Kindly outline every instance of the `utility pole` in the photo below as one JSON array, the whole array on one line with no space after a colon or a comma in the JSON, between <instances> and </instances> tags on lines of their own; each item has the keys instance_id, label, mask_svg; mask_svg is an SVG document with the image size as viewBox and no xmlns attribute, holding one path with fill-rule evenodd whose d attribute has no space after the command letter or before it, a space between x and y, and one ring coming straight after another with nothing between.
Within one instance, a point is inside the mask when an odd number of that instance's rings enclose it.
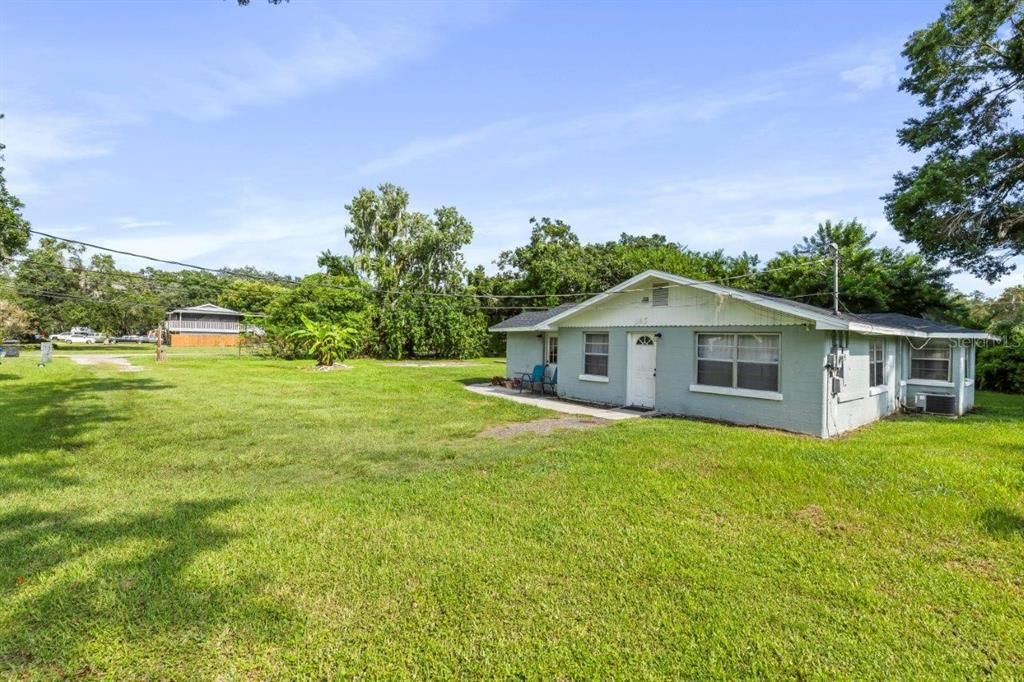
<instances>
[{"instance_id":1,"label":"utility pole","mask_svg":"<svg viewBox=\"0 0 1024 682\"><path fill-rule=\"evenodd\" d=\"M829 246L833 253L833 313L836 317L840 314L839 307L839 274L840 254L838 244L832 241Z\"/></svg>"},{"instance_id":2,"label":"utility pole","mask_svg":"<svg viewBox=\"0 0 1024 682\"><path fill-rule=\"evenodd\" d=\"M164 324L165 323L161 322L158 327L157 341L156 356L156 361L160 363L163 359L164 351L163 353Z\"/></svg>"}]
</instances>

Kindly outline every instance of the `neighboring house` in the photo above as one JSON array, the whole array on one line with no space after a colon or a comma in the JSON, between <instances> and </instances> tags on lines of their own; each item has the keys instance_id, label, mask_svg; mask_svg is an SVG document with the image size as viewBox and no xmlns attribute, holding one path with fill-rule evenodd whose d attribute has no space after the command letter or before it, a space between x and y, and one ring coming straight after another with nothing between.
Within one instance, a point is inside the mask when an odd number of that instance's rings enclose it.
<instances>
[{"instance_id":1,"label":"neighboring house","mask_svg":"<svg viewBox=\"0 0 1024 682\"><path fill-rule=\"evenodd\" d=\"M654 409L659 412L777 428L827 438L876 420L906 406L959 415L973 408L976 343L996 339L987 333L898 314L840 315L814 306L649 270L585 302L517 315L490 328L507 334L507 372L510 377L544 363L549 374L558 367L558 394L567 398L596 403Z\"/></svg>"},{"instance_id":2,"label":"neighboring house","mask_svg":"<svg viewBox=\"0 0 1024 682\"><path fill-rule=\"evenodd\" d=\"M243 323L244 314L236 311L220 307L210 303L173 310L168 313L165 324L169 344L174 347L203 346L237 346L242 332L262 334L261 328Z\"/></svg>"}]
</instances>

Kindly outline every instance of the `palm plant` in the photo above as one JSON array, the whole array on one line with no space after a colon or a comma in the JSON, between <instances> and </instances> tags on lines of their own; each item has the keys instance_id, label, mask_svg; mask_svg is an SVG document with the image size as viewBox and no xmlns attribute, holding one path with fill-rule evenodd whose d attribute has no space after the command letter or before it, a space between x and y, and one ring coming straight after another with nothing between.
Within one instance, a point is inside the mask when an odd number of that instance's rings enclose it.
<instances>
[{"instance_id":1,"label":"palm plant","mask_svg":"<svg viewBox=\"0 0 1024 682\"><path fill-rule=\"evenodd\" d=\"M315 322L302 315L303 328L290 332L289 337L297 339L303 346L306 352L311 354L315 357L317 366L330 366L343 361L356 344L358 335L356 329L329 322Z\"/></svg>"}]
</instances>

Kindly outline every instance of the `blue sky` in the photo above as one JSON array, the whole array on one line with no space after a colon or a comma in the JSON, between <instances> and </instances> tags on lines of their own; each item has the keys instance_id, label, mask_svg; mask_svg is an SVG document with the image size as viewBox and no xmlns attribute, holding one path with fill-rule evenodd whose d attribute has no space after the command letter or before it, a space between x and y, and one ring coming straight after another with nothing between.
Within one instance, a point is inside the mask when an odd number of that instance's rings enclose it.
<instances>
[{"instance_id":1,"label":"blue sky","mask_svg":"<svg viewBox=\"0 0 1024 682\"><path fill-rule=\"evenodd\" d=\"M615 239L620 232L664 234L693 248L756 252L765 257L792 245L824 219L860 218L889 245L900 241L884 219L880 196L890 189L892 173L913 161L896 143L895 130L917 108L912 98L897 91L902 40L937 16L943 3L831 2L785 3L319 3L296 0L280 6L227 2L59 2L9 0L0 6L0 134L7 148L7 177L37 229L116 247L210 266L250 264L292 274L311 272L322 249L346 252L344 204L361 188L389 180L409 189L416 210L452 204L471 220L476 232L466 260L492 267L499 252L527 241L531 215L566 219L586 241ZM961 274L954 279L959 288L993 293L1024 280L1020 271L993 286Z\"/></svg>"}]
</instances>

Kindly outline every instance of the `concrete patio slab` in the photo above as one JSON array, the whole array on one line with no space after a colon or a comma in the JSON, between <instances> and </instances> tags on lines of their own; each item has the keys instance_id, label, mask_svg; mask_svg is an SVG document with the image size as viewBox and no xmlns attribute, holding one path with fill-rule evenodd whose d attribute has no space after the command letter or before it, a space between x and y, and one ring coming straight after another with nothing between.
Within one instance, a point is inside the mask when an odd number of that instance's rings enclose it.
<instances>
[{"instance_id":1,"label":"concrete patio slab","mask_svg":"<svg viewBox=\"0 0 1024 682\"><path fill-rule=\"evenodd\" d=\"M562 413L591 416L595 418L609 420L621 420L635 418L651 414L620 408L605 408L582 404L558 399L552 396L542 396L525 392L521 394L518 390L484 384L466 385L466 389L478 394L492 396Z\"/></svg>"}]
</instances>

